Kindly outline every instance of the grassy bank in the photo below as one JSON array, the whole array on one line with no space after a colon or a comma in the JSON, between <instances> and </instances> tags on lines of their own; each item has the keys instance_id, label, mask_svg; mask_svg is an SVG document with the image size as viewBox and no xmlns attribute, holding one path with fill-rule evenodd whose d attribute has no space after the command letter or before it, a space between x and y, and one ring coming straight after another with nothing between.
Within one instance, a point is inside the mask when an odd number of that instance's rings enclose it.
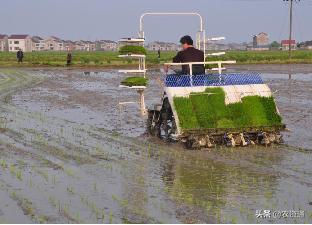
<instances>
[{"instance_id":1,"label":"grassy bank","mask_svg":"<svg viewBox=\"0 0 312 225\"><path fill-rule=\"evenodd\" d=\"M292 51L292 56L290 60L288 51L228 51L225 55L217 57L209 57L208 60L235 60L240 64L287 64L291 63L298 64L303 64L303 63L307 64L311 64L312 62L312 51L306 50L307 51L302 50Z\"/></svg>"},{"instance_id":2,"label":"grassy bank","mask_svg":"<svg viewBox=\"0 0 312 225\"><path fill-rule=\"evenodd\" d=\"M312 51L294 51L291 61L288 58L288 52L284 51L264 51L260 52L242 51L228 51L226 55L218 57L209 57L208 61L223 60L236 60L238 64L276 64L299 63L305 63L309 64L312 63ZM67 52L37 52L25 53L24 61L22 65L19 65L16 61L16 57L15 53L5 52L0 52L0 66L4 67L27 66L33 67L36 66L65 66ZM123 59L118 57L119 52L73 52L73 66L86 67L108 67L136 65L138 64L135 60ZM147 64L151 66L166 62L170 62L176 53L177 52L161 52L161 58L159 62L156 52L149 51L147 54Z\"/></svg>"},{"instance_id":3,"label":"grassy bank","mask_svg":"<svg viewBox=\"0 0 312 225\"><path fill-rule=\"evenodd\" d=\"M8 52L0 52L0 66L5 67L18 66L55 66L60 67L66 65L67 52L29 52L24 53L24 62L20 65L16 61L16 54ZM121 66L138 65L137 61L118 57L119 53L117 52L73 52L72 66L93 67L108 67ZM155 65L159 63L156 52L147 52L147 65ZM174 52L163 52L162 54L161 63L169 61L173 58L176 53Z\"/></svg>"}]
</instances>

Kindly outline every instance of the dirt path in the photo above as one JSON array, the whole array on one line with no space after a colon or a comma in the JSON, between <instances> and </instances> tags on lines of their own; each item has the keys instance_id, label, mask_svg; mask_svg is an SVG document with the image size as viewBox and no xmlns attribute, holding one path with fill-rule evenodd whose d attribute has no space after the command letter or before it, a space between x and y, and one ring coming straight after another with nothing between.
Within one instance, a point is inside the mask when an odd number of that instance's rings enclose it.
<instances>
[{"instance_id":1,"label":"dirt path","mask_svg":"<svg viewBox=\"0 0 312 225\"><path fill-rule=\"evenodd\" d=\"M135 100L139 97L134 93L117 88L122 76L114 71L94 72L86 72L74 70L25 70L21 71L0 70L1 115L0 128L0 222L39 222L62 223L74 222L78 223L165 222L169 223L212 222L311 222L312 182L311 154L309 150L312 143L309 132L312 121L311 114L311 94L312 82L308 75L294 75L292 80L287 80L283 74L275 76L264 74L264 79L276 93L277 103L285 121L293 131L285 135L287 145L273 148L235 149L215 149L210 152L186 151L178 145L167 145L157 140L147 138L145 134L145 123L136 106L128 106L120 115L117 102L129 99ZM255 212L260 209L283 210L305 210L305 218L276 220L263 220L255 218ZM146 92L147 104L157 103L161 96L157 85L156 72L150 74L150 86ZM21 90L10 98L8 92Z\"/></svg>"}]
</instances>

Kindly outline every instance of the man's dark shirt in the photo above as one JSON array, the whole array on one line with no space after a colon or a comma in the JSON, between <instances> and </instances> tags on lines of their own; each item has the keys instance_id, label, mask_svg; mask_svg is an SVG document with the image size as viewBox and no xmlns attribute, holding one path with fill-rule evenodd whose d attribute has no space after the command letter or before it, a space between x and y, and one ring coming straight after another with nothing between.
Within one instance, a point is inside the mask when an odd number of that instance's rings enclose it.
<instances>
[{"instance_id":1,"label":"man's dark shirt","mask_svg":"<svg viewBox=\"0 0 312 225\"><path fill-rule=\"evenodd\" d=\"M185 50L178 52L178 54L173 58L173 62L175 63L192 62L204 62L204 52L193 47L190 47ZM205 69L204 65L193 65L192 69L193 75L198 75L205 74ZM182 74L190 74L189 66L187 65L182 65Z\"/></svg>"},{"instance_id":2,"label":"man's dark shirt","mask_svg":"<svg viewBox=\"0 0 312 225\"><path fill-rule=\"evenodd\" d=\"M20 49L17 53L17 58L19 59L23 58L23 53Z\"/></svg>"},{"instance_id":3,"label":"man's dark shirt","mask_svg":"<svg viewBox=\"0 0 312 225\"><path fill-rule=\"evenodd\" d=\"M71 53L68 53L67 56L67 60L70 61L72 60L72 56Z\"/></svg>"}]
</instances>

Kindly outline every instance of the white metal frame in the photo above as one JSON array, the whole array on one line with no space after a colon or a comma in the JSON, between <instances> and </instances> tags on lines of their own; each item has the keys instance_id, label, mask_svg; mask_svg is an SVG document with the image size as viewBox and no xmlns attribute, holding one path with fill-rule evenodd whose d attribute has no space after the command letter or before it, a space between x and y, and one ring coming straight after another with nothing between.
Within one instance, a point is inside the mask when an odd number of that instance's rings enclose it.
<instances>
[{"instance_id":1,"label":"white metal frame","mask_svg":"<svg viewBox=\"0 0 312 225\"><path fill-rule=\"evenodd\" d=\"M143 38L123 38L119 40L118 41L118 42L127 43L144 43L145 41L145 39Z\"/></svg>"},{"instance_id":2,"label":"white metal frame","mask_svg":"<svg viewBox=\"0 0 312 225\"><path fill-rule=\"evenodd\" d=\"M205 54L205 56L219 56L224 55L227 53L225 52L217 52L213 53Z\"/></svg>"},{"instance_id":3,"label":"white metal frame","mask_svg":"<svg viewBox=\"0 0 312 225\"><path fill-rule=\"evenodd\" d=\"M126 70L119 70L119 72L124 73L143 73L144 79L146 76L146 65L145 61L146 57L145 55L135 54L128 54L124 55L120 55L117 57L122 58L128 58L137 59L139 63L139 66L137 70L132 69Z\"/></svg>"},{"instance_id":4,"label":"white metal frame","mask_svg":"<svg viewBox=\"0 0 312 225\"><path fill-rule=\"evenodd\" d=\"M119 107L120 111L120 116L121 114L121 110L124 105L133 104L139 104L140 106L140 111L142 116L146 115L147 109L146 111L145 100L144 91L145 87L141 86L138 86L134 87L130 87L128 88L135 89L140 96L140 101L134 101L122 102L118 102Z\"/></svg>"},{"instance_id":5,"label":"white metal frame","mask_svg":"<svg viewBox=\"0 0 312 225\"><path fill-rule=\"evenodd\" d=\"M235 61L226 61L206 62L206 46L206 41L215 41L222 40L226 39L222 37L216 38L206 39L206 33L204 29L203 17L199 13L195 12L148 12L142 14L140 18L140 29L138 34L139 38L125 38L120 40L120 42L124 42L128 43L133 42L138 42L143 44L145 40L145 35L144 30L143 21L146 16L161 16L165 15L176 16L194 16L199 17L200 23L199 31L196 34L196 47L201 51L201 44L204 44L202 49L205 55L204 62L175 63L165 63L165 65L189 65L190 69L191 79L192 81L192 65L197 64L204 64L202 65L211 64L218 64L218 68L213 68L218 70L219 74L221 74L223 69L221 64L232 64L237 62ZM138 55L121 55L118 57L125 58L127 57L131 58L135 58L139 59L139 70L121 70L118 72L129 73L143 73L145 78L146 69L145 62L145 57ZM143 116L146 112L145 108L144 93L144 89L139 89L141 90L137 90L140 95L140 100L141 112ZM223 52L218 53L207 54L207 56L216 56L226 54ZM120 107L121 105L135 103L137 102L119 102Z\"/></svg>"},{"instance_id":6,"label":"white metal frame","mask_svg":"<svg viewBox=\"0 0 312 225\"><path fill-rule=\"evenodd\" d=\"M175 16L195 16L199 17L200 21L200 29L198 33L196 35L196 47L199 49L201 49L201 38L202 40L203 46L203 50L205 53L206 43L206 34L204 28L203 30L204 25L203 22L203 18L199 13L195 12L148 12L143 14L142 14L140 18L140 26L139 37L145 39L144 27L143 26L143 21L145 17L150 15L153 16L153 15L160 16L166 15Z\"/></svg>"},{"instance_id":7,"label":"white metal frame","mask_svg":"<svg viewBox=\"0 0 312 225\"><path fill-rule=\"evenodd\" d=\"M146 56L141 54L125 54L123 55L119 55L120 58L128 58L137 59L139 63L139 65L138 69L119 70L119 72L128 74L129 73L143 74L144 78L146 77ZM139 103L140 107L141 115L145 116L146 112L146 111L144 95L145 86L139 86L129 87L122 85L120 85L120 87L125 88L134 89L139 93L140 97L140 101L139 102L133 101L135 102L119 102L120 116L121 114L121 110L122 106L130 104L135 104ZM124 38L119 40L119 42L128 43L138 43L143 45L143 44L145 40L144 38Z\"/></svg>"}]
</instances>

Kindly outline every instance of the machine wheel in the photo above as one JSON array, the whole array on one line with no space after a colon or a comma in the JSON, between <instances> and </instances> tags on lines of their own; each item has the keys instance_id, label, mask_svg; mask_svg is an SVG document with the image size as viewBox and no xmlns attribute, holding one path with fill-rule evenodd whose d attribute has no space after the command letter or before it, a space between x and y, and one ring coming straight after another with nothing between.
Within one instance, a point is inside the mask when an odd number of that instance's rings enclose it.
<instances>
[{"instance_id":1,"label":"machine wheel","mask_svg":"<svg viewBox=\"0 0 312 225\"><path fill-rule=\"evenodd\" d=\"M147 126L147 130L148 134L152 135L153 136L158 136L159 132L159 128L158 124L159 118L159 112L154 110L150 110L148 111Z\"/></svg>"},{"instance_id":2,"label":"machine wheel","mask_svg":"<svg viewBox=\"0 0 312 225\"><path fill-rule=\"evenodd\" d=\"M184 144L185 148L189 150L192 150L193 148L193 141L190 139L188 139Z\"/></svg>"}]
</instances>

